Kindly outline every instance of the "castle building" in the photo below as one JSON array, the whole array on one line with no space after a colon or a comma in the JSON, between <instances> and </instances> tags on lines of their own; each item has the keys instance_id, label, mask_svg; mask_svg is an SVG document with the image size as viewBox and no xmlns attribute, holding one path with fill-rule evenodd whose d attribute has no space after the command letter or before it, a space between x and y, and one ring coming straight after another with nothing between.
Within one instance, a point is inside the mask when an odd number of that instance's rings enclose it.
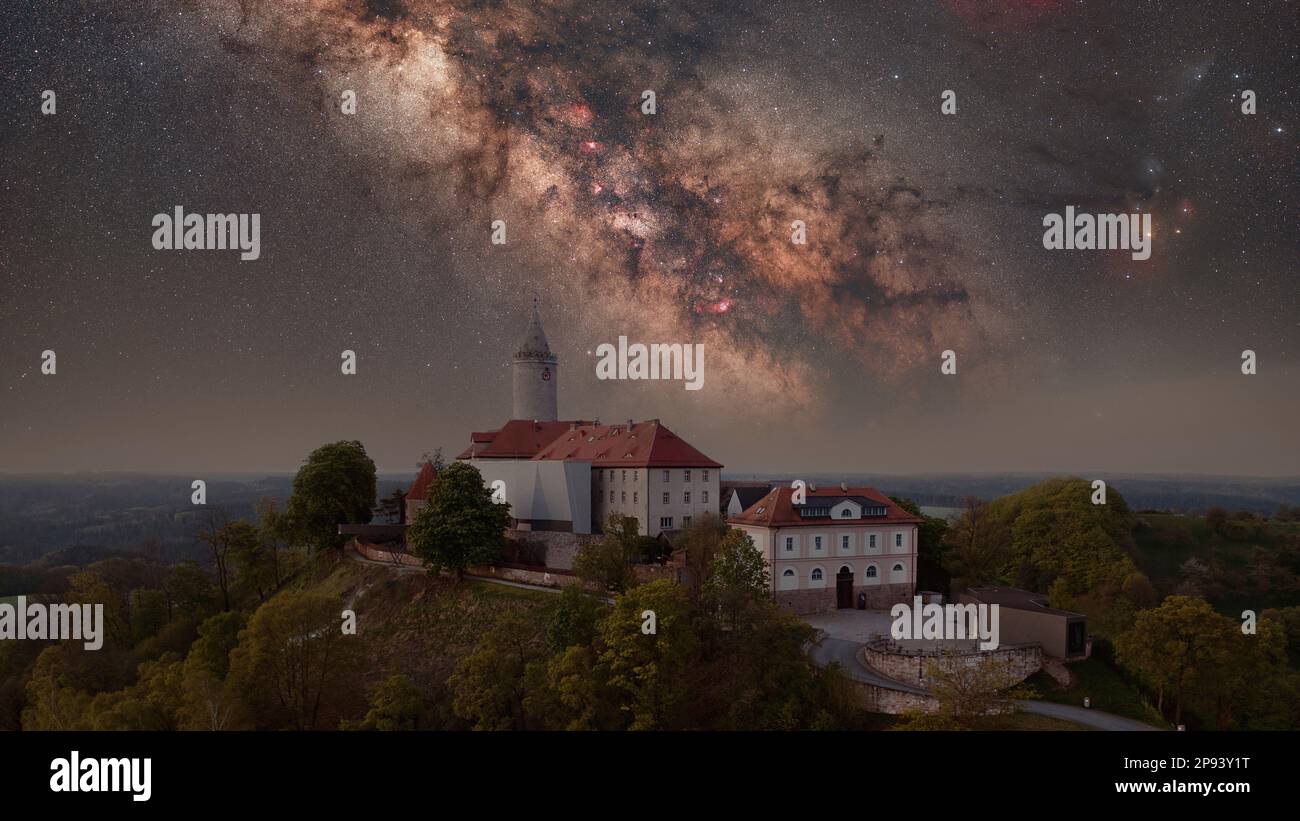
<instances>
[{"instance_id":1,"label":"castle building","mask_svg":"<svg viewBox=\"0 0 1300 821\"><path fill-rule=\"evenodd\" d=\"M470 446L456 458L473 462L489 487L495 486L511 506L512 526L521 530L573 532L583 534L598 532L611 513L637 518L641 534L652 536L685 527L702 514L718 511L721 466L672 432L657 419L608 425L592 420L558 420L558 358L551 352L535 299L523 341L512 359L513 417L496 430L472 432Z\"/></svg>"},{"instance_id":2,"label":"castle building","mask_svg":"<svg viewBox=\"0 0 1300 821\"><path fill-rule=\"evenodd\" d=\"M918 527L923 520L906 512L875 488L838 486L831 488L808 487L801 502L795 504L793 487L774 488L741 513L727 517L728 524L749 534L768 566L773 594L778 603L800 614L855 607L862 596L866 608L886 608L895 603L909 602L915 589Z\"/></svg>"}]
</instances>

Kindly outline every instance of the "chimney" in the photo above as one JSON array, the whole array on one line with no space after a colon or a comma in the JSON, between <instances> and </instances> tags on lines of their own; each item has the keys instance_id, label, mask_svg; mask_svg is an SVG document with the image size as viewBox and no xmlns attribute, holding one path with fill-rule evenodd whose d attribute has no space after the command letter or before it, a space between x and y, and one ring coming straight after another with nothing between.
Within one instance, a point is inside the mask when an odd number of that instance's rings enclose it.
<instances>
[{"instance_id":1,"label":"chimney","mask_svg":"<svg viewBox=\"0 0 1300 821\"><path fill-rule=\"evenodd\" d=\"M634 420L633 419L629 419L627 423L627 426L630 432L634 424Z\"/></svg>"}]
</instances>

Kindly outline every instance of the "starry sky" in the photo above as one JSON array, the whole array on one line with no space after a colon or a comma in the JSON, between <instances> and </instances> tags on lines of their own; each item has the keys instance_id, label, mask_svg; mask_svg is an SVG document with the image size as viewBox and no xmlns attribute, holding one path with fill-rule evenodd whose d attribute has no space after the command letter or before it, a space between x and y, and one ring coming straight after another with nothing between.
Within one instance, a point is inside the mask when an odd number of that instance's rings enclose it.
<instances>
[{"instance_id":1,"label":"starry sky","mask_svg":"<svg viewBox=\"0 0 1300 821\"><path fill-rule=\"evenodd\" d=\"M913 2L599 2L496 0L137 0L23 5L5 12L0 89L0 471L291 471L323 441L361 439L382 470L405 471L439 445L450 455L510 416L509 357L521 340L534 295L559 362L560 416L610 421L656 417L734 473L812 471L899 473L1030 470L1271 475L1300 473L1296 177L1296 8L1286 2L1070 2L1066 0L917 0ZM236 251L155 251L150 219L179 205L188 211L261 214L261 259L241 262ZM623 335L634 341L704 344L705 383L597 381L594 349ZM1043 249L1043 216L1072 206L1089 213L1151 213L1153 254ZM357 351L357 375L340 373L342 350ZM57 352L57 375L41 375L41 351ZM56 114L41 115L42 90L57 92ZM1244 349L1256 351L1258 373L1240 373ZM956 352L957 374L940 373L942 351ZM506 221L506 244L490 243L492 221ZM807 244L791 243L792 221L805 221ZM1256 114L1241 113L1243 89L1257 95ZM941 113L943 91L956 93L956 114ZM342 111L343 91L356 91L356 113ZM645 89L655 91L656 113L641 111Z\"/></svg>"}]
</instances>

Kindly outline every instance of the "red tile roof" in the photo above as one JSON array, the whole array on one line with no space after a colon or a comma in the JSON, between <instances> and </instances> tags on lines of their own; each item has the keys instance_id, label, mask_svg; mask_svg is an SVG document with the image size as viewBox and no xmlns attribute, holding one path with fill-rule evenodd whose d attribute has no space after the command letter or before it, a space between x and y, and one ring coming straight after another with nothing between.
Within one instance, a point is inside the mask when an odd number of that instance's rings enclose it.
<instances>
[{"instance_id":1,"label":"red tile roof","mask_svg":"<svg viewBox=\"0 0 1300 821\"><path fill-rule=\"evenodd\" d=\"M728 523L755 525L769 527L859 525L921 523L923 520L906 512L880 491L869 487L842 487L835 485L826 487L807 488L806 502L812 507L815 500L826 500L831 506L843 498L858 497L884 505L887 511L885 516L872 516L855 519L833 519L826 516L803 518L797 508L792 504L793 488L787 486L774 489L740 514L728 518Z\"/></svg>"},{"instance_id":2,"label":"red tile roof","mask_svg":"<svg viewBox=\"0 0 1300 821\"><path fill-rule=\"evenodd\" d=\"M572 426L591 425L592 422L580 420L563 420L539 422L531 420L510 420L498 430L485 432L472 432L471 437L471 446L459 455L456 459L485 458L532 458L541 450L564 433L568 432Z\"/></svg>"},{"instance_id":3,"label":"red tile roof","mask_svg":"<svg viewBox=\"0 0 1300 821\"><path fill-rule=\"evenodd\" d=\"M406 496L407 500L426 500L428 488L436 478L436 472L431 462L425 462L421 467Z\"/></svg>"},{"instance_id":4,"label":"red tile roof","mask_svg":"<svg viewBox=\"0 0 1300 821\"><path fill-rule=\"evenodd\" d=\"M628 425L581 425L572 431L566 431L533 458L537 460L556 460L573 459L589 461L595 466L723 468L721 464L704 455L655 419Z\"/></svg>"}]
</instances>

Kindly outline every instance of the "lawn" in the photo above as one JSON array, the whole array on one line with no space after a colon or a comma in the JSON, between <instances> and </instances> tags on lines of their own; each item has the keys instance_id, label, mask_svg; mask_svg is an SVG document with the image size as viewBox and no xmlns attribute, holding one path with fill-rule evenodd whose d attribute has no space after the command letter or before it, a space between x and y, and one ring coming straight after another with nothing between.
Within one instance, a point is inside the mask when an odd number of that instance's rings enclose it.
<instances>
[{"instance_id":1,"label":"lawn","mask_svg":"<svg viewBox=\"0 0 1300 821\"><path fill-rule=\"evenodd\" d=\"M1075 687L1068 689L1063 688L1047 674L1039 672L1026 681L1037 690L1039 700L1082 707L1085 696L1091 699L1091 708L1133 719L1157 726L1163 726L1167 724L1150 704L1112 668L1095 658L1069 664L1076 677Z\"/></svg>"}]
</instances>

